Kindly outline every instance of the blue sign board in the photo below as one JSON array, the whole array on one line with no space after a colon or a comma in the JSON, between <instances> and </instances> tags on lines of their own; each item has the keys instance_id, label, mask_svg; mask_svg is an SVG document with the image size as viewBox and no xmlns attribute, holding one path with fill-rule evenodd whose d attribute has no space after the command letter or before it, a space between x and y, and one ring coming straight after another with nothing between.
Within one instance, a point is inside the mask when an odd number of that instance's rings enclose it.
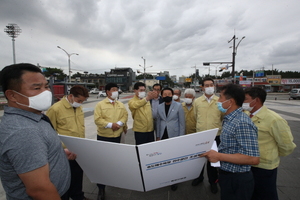
<instances>
[{"instance_id":1,"label":"blue sign board","mask_svg":"<svg viewBox=\"0 0 300 200\"><path fill-rule=\"evenodd\" d=\"M259 72L255 72L255 76L258 77L263 77L264 75L264 71L257 71Z\"/></svg>"},{"instance_id":2,"label":"blue sign board","mask_svg":"<svg viewBox=\"0 0 300 200\"><path fill-rule=\"evenodd\" d=\"M166 77L164 76L158 76L154 79L159 80L166 80Z\"/></svg>"}]
</instances>

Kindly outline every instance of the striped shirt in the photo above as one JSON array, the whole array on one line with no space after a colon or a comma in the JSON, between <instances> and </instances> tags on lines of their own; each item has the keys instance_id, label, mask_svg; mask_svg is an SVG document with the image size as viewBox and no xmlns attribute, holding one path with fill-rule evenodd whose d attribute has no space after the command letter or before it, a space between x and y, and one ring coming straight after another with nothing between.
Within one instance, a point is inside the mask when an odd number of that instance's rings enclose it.
<instances>
[{"instance_id":1,"label":"striped shirt","mask_svg":"<svg viewBox=\"0 0 300 200\"><path fill-rule=\"evenodd\" d=\"M235 154L237 153L255 157L260 157L259 153L257 137L257 132L258 132L257 128L251 120L246 114L242 112L242 108L238 108L224 117L222 131L220 136L221 142L219 146L219 152L227 154ZM226 171L235 173L244 172L250 171L251 165L242 165L221 161L221 165L220 169Z\"/></svg>"}]
</instances>

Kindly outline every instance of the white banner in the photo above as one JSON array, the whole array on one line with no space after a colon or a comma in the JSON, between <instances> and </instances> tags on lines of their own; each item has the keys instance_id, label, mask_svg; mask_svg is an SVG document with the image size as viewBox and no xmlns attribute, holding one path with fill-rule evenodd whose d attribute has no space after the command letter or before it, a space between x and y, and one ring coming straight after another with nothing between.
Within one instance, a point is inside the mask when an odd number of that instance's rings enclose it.
<instances>
[{"instance_id":1,"label":"white banner","mask_svg":"<svg viewBox=\"0 0 300 200\"><path fill-rule=\"evenodd\" d=\"M178 183L190 180L198 177L206 160L205 158L200 158L199 155L211 149L215 137L217 133L218 129L214 129L206 131L200 132L173 138L140 145L130 145L106 142L80 138L65 136L60 135L61 140L67 147L71 151L77 154L77 161L91 182L139 191L147 191Z\"/></svg>"}]
</instances>

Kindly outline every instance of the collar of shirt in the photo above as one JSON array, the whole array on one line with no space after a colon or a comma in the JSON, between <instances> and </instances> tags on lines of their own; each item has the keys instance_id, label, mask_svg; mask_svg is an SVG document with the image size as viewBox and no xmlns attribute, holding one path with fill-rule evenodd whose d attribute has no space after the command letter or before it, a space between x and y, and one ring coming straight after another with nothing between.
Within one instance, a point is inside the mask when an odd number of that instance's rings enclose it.
<instances>
[{"instance_id":1,"label":"collar of shirt","mask_svg":"<svg viewBox=\"0 0 300 200\"><path fill-rule=\"evenodd\" d=\"M239 107L239 108L233 111L227 115L224 116L224 120L229 120L230 121L234 119L236 115L240 112L242 112L242 107Z\"/></svg>"},{"instance_id":2,"label":"collar of shirt","mask_svg":"<svg viewBox=\"0 0 300 200\"><path fill-rule=\"evenodd\" d=\"M65 97L61 99L61 101L66 108L73 108L73 107L69 101L67 97L68 96L63 96Z\"/></svg>"},{"instance_id":3,"label":"collar of shirt","mask_svg":"<svg viewBox=\"0 0 300 200\"><path fill-rule=\"evenodd\" d=\"M263 107L260 108L253 113L252 114L253 116L257 114L262 108Z\"/></svg>"},{"instance_id":4,"label":"collar of shirt","mask_svg":"<svg viewBox=\"0 0 300 200\"><path fill-rule=\"evenodd\" d=\"M111 100L109 97L108 99L110 103L115 103L115 100Z\"/></svg>"},{"instance_id":5,"label":"collar of shirt","mask_svg":"<svg viewBox=\"0 0 300 200\"><path fill-rule=\"evenodd\" d=\"M204 94L205 95L205 99L206 99L208 103L210 103L214 96L214 93L210 98L206 98L208 97Z\"/></svg>"},{"instance_id":6,"label":"collar of shirt","mask_svg":"<svg viewBox=\"0 0 300 200\"><path fill-rule=\"evenodd\" d=\"M40 121L43 116L42 114L38 115L40 114L36 114L32 112L31 112L21 109L13 107L5 106L4 108L4 112L7 114L11 114L20 115L33 120L37 122Z\"/></svg>"}]
</instances>

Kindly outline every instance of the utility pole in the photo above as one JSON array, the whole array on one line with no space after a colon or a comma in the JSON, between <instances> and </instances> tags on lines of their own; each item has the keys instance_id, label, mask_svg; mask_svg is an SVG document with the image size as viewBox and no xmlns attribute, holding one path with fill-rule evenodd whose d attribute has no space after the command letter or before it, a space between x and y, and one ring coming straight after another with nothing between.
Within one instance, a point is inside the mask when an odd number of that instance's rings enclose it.
<instances>
[{"instance_id":1,"label":"utility pole","mask_svg":"<svg viewBox=\"0 0 300 200\"><path fill-rule=\"evenodd\" d=\"M233 39L233 44L232 49L233 47L232 60L232 76L234 84L236 83L235 74L235 58L237 50L237 49L240 43L245 37L244 35L241 40L239 42L237 46L235 44L235 40L239 39L235 37L237 36L234 35L232 39L227 42L230 43Z\"/></svg>"}]
</instances>

